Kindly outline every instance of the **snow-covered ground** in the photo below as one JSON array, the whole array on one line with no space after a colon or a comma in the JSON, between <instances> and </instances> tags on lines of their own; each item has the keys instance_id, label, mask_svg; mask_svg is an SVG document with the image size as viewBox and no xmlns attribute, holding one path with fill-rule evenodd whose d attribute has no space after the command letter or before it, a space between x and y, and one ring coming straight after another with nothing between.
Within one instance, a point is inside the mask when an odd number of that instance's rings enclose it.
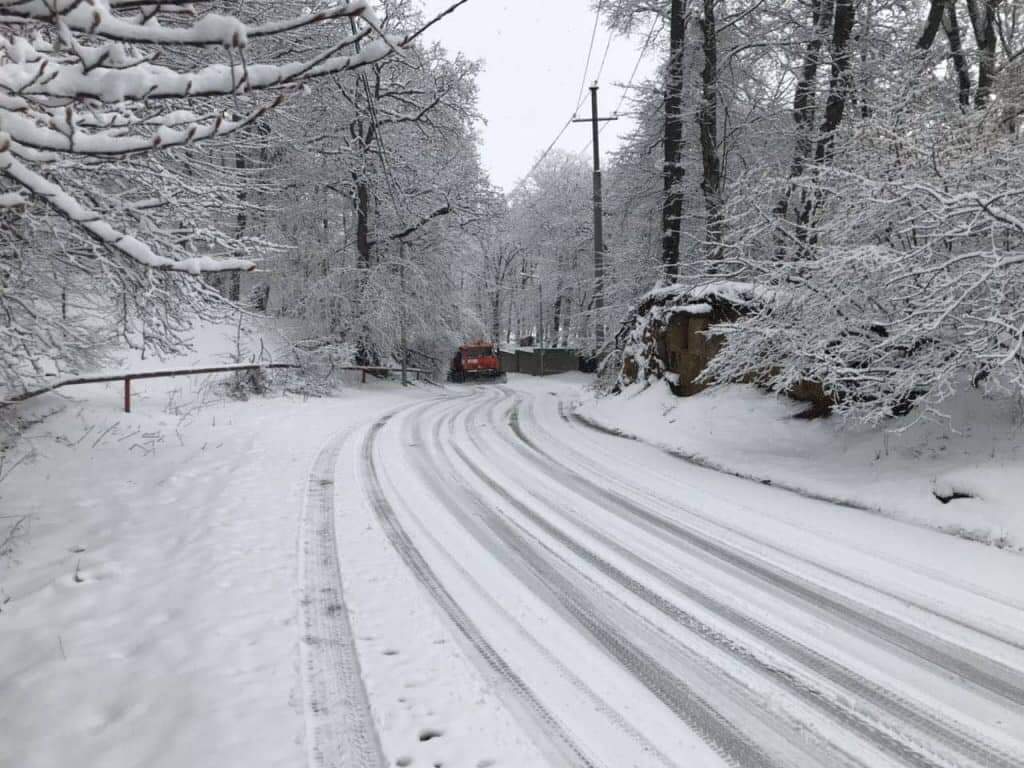
<instances>
[{"instance_id":1,"label":"snow-covered ground","mask_svg":"<svg viewBox=\"0 0 1024 768\"><path fill-rule=\"evenodd\" d=\"M223 375L136 382L133 413L123 414L120 383L71 388L33 402L22 411L40 415L60 411L28 430L9 457L8 467L27 451L33 452L0 485L0 531L25 518L11 556L0 561L0 765L24 768L59 766L294 766L303 760L306 727L299 673L299 543L301 510L313 461L330 437L403 403L435 395L426 389L402 392L396 384L352 386L335 398L311 399L282 394L240 402L227 399L216 388ZM233 328L203 329L192 352L178 360L126 361L134 370L225 363L234 346Z\"/></svg>"},{"instance_id":2,"label":"snow-covered ground","mask_svg":"<svg viewBox=\"0 0 1024 768\"><path fill-rule=\"evenodd\" d=\"M848 428L835 419L807 421L792 418L806 406L786 399L766 395L750 386L729 386L711 390L689 398L675 398L664 384L659 383L647 388L635 387L616 397L596 397L591 393L580 394L577 414L590 422L727 471L842 502L1003 547L1024 549L1024 408L1019 401L988 399L970 390L948 405L950 420L940 423L895 419L883 429Z\"/></svg>"},{"instance_id":3,"label":"snow-covered ground","mask_svg":"<svg viewBox=\"0 0 1024 768\"><path fill-rule=\"evenodd\" d=\"M32 406L42 412L58 403L64 409L29 429L20 445L36 452L0 485L0 512L30 521L12 556L0 566L0 765L25 766L405 766L435 768L650 766L1012 768L1024 762L1024 604L1019 600L1024 561L1019 555L695 466L641 442L607 434L573 417L572 405L587 399L588 376L566 375L542 380L513 375L507 385L406 389L390 383L347 387L329 399L277 394L237 403L190 379L143 382L133 414L122 414L117 386L83 388ZM621 409L646 414L647 427L667 421L652 403L635 397ZM217 358L232 342L215 338L188 363ZM583 406L607 419L611 400Z\"/></svg>"},{"instance_id":4,"label":"snow-covered ground","mask_svg":"<svg viewBox=\"0 0 1024 768\"><path fill-rule=\"evenodd\" d=\"M1024 559L1011 553L693 466L652 447L596 431L572 419L568 406L580 395L581 376L537 380L511 375L508 387L466 388L465 399L439 401L396 414L360 436L353 476L374 508L373 517L442 616L454 627L466 654L541 746L548 765L937 766L1017 766L1023 758L1024 610L1016 585L1024 578Z\"/></svg>"}]
</instances>

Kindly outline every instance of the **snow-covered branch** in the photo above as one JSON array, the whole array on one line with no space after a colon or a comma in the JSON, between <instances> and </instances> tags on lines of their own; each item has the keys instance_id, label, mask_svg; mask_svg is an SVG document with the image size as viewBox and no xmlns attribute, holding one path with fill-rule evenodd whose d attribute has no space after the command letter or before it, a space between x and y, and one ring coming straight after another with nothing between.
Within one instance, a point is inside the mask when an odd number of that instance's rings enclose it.
<instances>
[{"instance_id":1,"label":"snow-covered branch","mask_svg":"<svg viewBox=\"0 0 1024 768\"><path fill-rule=\"evenodd\" d=\"M368 0L352 0L305 10L300 3L227 4L213 0L0 0L0 381L24 383L95 362L112 341L162 353L179 346L192 317L215 312L223 293L239 300L239 274L281 251L253 223L262 215L271 185L267 173L289 139L272 131L273 117L288 98L306 99L306 84L326 78L342 83L347 72L383 61L410 36L407 31L386 38Z\"/></svg>"},{"instance_id":2,"label":"snow-covered branch","mask_svg":"<svg viewBox=\"0 0 1024 768\"><path fill-rule=\"evenodd\" d=\"M0 132L0 172L19 183L29 192L46 203L70 221L86 230L96 240L148 268L196 275L206 272L237 271L249 271L256 267L252 262L240 259L227 259L217 260L207 257L175 260L160 256L153 251L151 247L136 238L119 231L94 212L87 209L56 185L30 169L14 157L10 150L9 137Z\"/></svg>"},{"instance_id":3,"label":"snow-covered branch","mask_svg":"<svg viewBox=\"0 0 1024 768\"><path fill-rule=\"evenodd\" d=\"M290 18L249 25L235 17L213 13L205 14L191 25L162 26L154 14L133 18L118 15L113 11L172 5L167 3L113 3L103 0L33 0L29 2L8 1L0 3L0 23L43 22L52 23L54 19L73 32L128 43L188 46L220 46L226 48L245 48L251 39L273 36L323 22L344 18L361 18L377 30L381 26L367 0L352 0L342 5Z\"/></svg>"},{"instance_id":4,"label":"snow-covered branch","mask_svg":"<svg viewBox=\"0 0 1024 768\"><path fill-rule=\"evenodd\" d=\"M5 0L0 3L0 129L3 145L3 174L96 240L145 267L194 274L253 268L249 261L180 254L178 258L157 255L157 250L104 219L104 214L87 208L70 192L72 167L61 157L114 159L157 150L167 150L228 137L250 129L281 102L282 95L259 104L253 93L343 72L382 60L402 41L381 36L379 22L366 0L358 0L292 17L247 23L236 17L207 13L186 24L180 12L194 10L184 3L140 3L93 0ZM304 59L271 64L254 62L254 43L314 29L320 31L344 21L335 38ZM154 63L165 50L183 46L208 47L213 56L226 49L228 61L193 68ZM195 103L225 97L221 105L197 114ZM169 24L159 19L167 10L174 10ZM171 56L172 62L189 63L194 59ZM241 110L238 99L243 94L250 103Z\"/></svg>"}]
</instances>

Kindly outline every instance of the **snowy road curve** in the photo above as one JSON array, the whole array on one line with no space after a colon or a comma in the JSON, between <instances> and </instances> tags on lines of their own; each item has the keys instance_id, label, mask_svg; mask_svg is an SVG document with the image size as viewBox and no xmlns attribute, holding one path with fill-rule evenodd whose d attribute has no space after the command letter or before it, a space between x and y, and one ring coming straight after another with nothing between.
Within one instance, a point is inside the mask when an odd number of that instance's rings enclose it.
<instances>
[{"instance_id":1,"label":"snowy road curve","mask_svg":"<svg viewBox=\"0 0 1024 768\"><path fill-rule=\"evenodd\" d=\"M383 418L353 437L352 470L385 538L473 664L552 766L886 766L1007 768L1024 765L1024 604L1018 585L1024 582L1024 558L687 465L647 446L596 431L571 418L570 390L537 386L466 388L463 395L418 403ZM387 717L385 702L371 702L378 718Z\"/></svg>"}]
</instances>

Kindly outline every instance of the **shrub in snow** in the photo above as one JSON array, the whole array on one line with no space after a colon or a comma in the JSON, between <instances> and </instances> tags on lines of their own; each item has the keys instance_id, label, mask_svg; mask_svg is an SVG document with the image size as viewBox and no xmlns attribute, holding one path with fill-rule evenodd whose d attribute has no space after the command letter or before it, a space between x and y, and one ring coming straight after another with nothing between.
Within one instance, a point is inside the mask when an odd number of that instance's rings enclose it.
<instances>
[{"instance_id":1,"label":"shrub in snow","mask_svg":"<svg viewBox=\"0 0 1024 768\"><path fill-rule=\"evenodd\" d=\"M1007 130L1003 110L949 121L916 120L896 130L908 117L903 114L882 115L863 127L836 166L817 169L814 185L827 192L812 243L787 258L748 260L743 268L769 283L786 286L785 292L756 311L718 329L727 342L706 373L708 379L734 381L754 370L759 383L780 392L803 380L815 380L834 396L838 412L871 424L916 407L923 413L935 411L965 383L1003 393L1024 394L1024 158L1018 138Z\"/></svg>"},{"instance_id":2,"label":"shrub in snow","mask_svg":"<svg viewBox=\"0 0 1024 768\"><path fill-rule=\"evenodd\" d=\"M339 385L341 369L355 364L358 348L354 343L331 343L320 341L313 342L300 342L294 345L296 359L301 367L301 374L296 375L289 371L284 373L286 387L291 391L310 396L323 396L331 394Z\"/></svg>"},{"instance_id":3,"label":"shrub in snow","mask_svg":"<svg viewBox=\"0 0 1024 768\"><path fill-rule=\"evenodd\" d=\"M858 422L877 423L914 409L920 416L942 411L944 402L966 385L1016 397L1024 392L1024 158L1018 134L1024 99L1024 64L1012 61L1000 70L992 102L986 108L961 112L947 83L913 80L850 115L841 130L824 138L827 151L813 162L794 164L789 176L755 165L731 184L721 259L687 262L688 281L671 301L643 299L620 338L629 379L665 375L668 361L660 358L653 342L676 308L694 300L688 286L729 278L772 288L771 300L750 305L743 314L712 329L724 342L701 376L704 383L753 381L775 392L794 392L809 384L834 403L835 411Z\"/></svg>"}]
</instances>

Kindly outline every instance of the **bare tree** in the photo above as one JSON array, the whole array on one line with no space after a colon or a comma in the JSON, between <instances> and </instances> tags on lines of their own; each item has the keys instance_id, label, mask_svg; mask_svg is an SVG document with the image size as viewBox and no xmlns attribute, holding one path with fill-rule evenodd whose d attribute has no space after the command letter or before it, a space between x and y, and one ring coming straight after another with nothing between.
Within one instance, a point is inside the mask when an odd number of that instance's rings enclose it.
<instances>
[{"instance_id":1,"label":"bare tree","mask_svg":"<svg viewBox=\"0 0 1024 768\"><path fill-rule=\"evenodd\" d=\"M668 64L666 69L664 109L665 126L664 135L664 162L663 166L664 198L662 213L662 259L666 276L669 280L678 274L682 220L684 201L682 185L685 174L685 168L682 161L683 122L684 60L687 28L689 19L687 0L671 0L669 15L670 31Z\"/></svg>"},{"instance_id":2,"label":"bare tree","mask_svg":"<svg viewBox=\"0 0 1024 768\"><path fill-rule=\"evenodd\" d=\"M712 258L718 258L721 254L723 232L722 193L722 165L719 152L718 117L718 33L715 10L717 0L703 0L703 12L700 19L703 41L703 51L704 63L702 73L701 105L698 114L703 172L701 187L705 201L706 217L705 237L707 253Z\"/></svg>"}]
</instances>

